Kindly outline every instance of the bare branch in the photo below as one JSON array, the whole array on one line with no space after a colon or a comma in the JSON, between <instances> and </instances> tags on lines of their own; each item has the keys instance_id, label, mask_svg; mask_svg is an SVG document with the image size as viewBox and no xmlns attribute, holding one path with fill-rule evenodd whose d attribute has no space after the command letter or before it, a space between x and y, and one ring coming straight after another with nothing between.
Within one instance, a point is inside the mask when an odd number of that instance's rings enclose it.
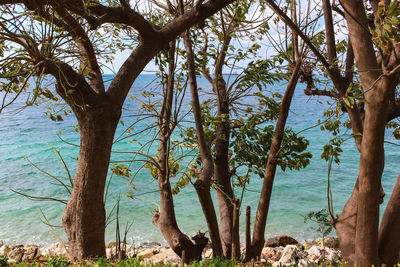
<instances>
[{"instance_id":1,"label":"bare branch","mask_svg":"<svg viewBox=\"0 0 400 267\"><path fill-rule=\"evenodd\" d=\"M312 96L326 96L339 99L339 95L337 93L330 91L316 89L312 89L308 88L304 90L305 95Z\"/></svg>"}]
</instances>

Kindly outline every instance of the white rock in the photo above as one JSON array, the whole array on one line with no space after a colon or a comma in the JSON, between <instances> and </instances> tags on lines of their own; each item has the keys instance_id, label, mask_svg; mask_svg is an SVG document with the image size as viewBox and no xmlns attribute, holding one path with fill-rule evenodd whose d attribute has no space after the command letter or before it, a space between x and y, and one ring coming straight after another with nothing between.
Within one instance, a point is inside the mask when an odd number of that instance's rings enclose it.
<instances>
[{"instance_id":1,"label":"white rock","mask_svg":"<svg viewBox=\"0 0 400 267\"><path fill-rule=\"evenodd\" d=\"M307 258L313 262L316 263L318 263L323 260L327 260L330 261L329 257L330 258L333 259L334 258L336 254L332 254L332 256L330 257L329 256L335 251L327 247L317 246L312 246L311 248L306 251L308 255Z\"/></svg>"},{"instance_id":2,"label":"white rock","mask_svg":"<svg viewBox=\"0 0 400 267\"><path fill-rule=\"evenodd\" d=\"M278 262L279 265L284 266L294 265L294 264L304 257L303 252L295 245L288 245L283 249L281 257Z\"/></svg>"},{"instance_id":3,"label":"white rock","mask_svg":"<svg viewBox=\"0 0 400 267\"><path fill-rule=\"evenodd\" d=\"M263 259L267 260L268 263L271 264L277 261L281 258L282 252L284 249L284 247L264 247L261 254L261 259Z\"/></svg>"},{"instance_id":4,"label":"white rock","mask_svg":"<svg viewBox=\"0 0 400 267\"><path fill-rule=\"evenodd\" d=\"M133 246L127 246L126 250L126 254L128 257L132 257L136 256L137 252L138 253L137 249Z\"/></svg>"},{"instance_id":5,"label":"white rock","mask_svg":"<svg viewBox=\"0 0 400 267\"><path fill-rule=\"evenodd\" d=\"M158 250L156 250L153 248L149 248L144 250L139 253L138 252L137 258L145 259L148 258L152 257L154 254L158 253Z\"/></svg>"},{"instance_id":6,"label":"white rock","mask_svg":"<svg viewBox=\"0 0 400 267\"><path fill-rule=\"evenodd\" d=\"M209 248L205 250L203 258L209 259L212 258L213 254L213 250L210 248Z\"/></svg>"},{"instance_id":7,"label":"white rock","mask_svg":"<svg viewBox=\"0 0 400 267\"><path fill-rule=\"evenodd\" d=\"M327 258L329 260L327 261L334 262L340 260L341 256L342 256L340 251L336 250L332 250Z\"/></svg>"},{"instance_id":8,"label":"white rock","mask_svg":"<svg viewBox=\"0 0 400 267\"><path fill-rule=\"evenodd\" d=\"M108 258L112 258L113 254L113 248L106 248L106 257Z\"/></svg>"},{"instance_id":9,"label":"white rock","mask_svg":"<svg viewBox=\"0 0 400 267\"><path fill-rule=\"evenodd\" d=\"M298 267L307 267L311 265L311 262L305 259L300 259L298 263Z\"/></svg>"},{"instance_id":10,"label":"white rock","mask_svg":"<svg viewBox=\"0 0 400 267\"><path fill-rule=\"evenodd\" d=\"M9 245L4 245L0 247L0 256L7 256L7 254L10 250L11 249L7 246Z\"/></svg>"}]
</instances>

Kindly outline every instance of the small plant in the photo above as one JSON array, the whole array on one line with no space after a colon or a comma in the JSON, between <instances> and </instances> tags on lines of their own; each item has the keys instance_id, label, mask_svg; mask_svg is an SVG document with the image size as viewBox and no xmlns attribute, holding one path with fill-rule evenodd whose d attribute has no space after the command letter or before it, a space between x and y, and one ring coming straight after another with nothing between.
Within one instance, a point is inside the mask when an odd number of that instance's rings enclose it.
<instances>
[{"instance_id":1,"label":"small plant","mask_svg":"<svg viewBox=\"0 0 400 267\"><path fill-rule=\"evenodd\" d=\"M108 259L104 257L99 257L101 258L98 258L96 262L93 263L93 266L98 267L103 267L110 266L111 264L108 260Z\"/></svg>"},{"instance_id":2,"label":"small plant","mask_svg":"<svg viewBox=\"0 0 400 267\"><path fill-rule=\"evenodd\" d=\"M204 267L208 266L221 267L231 267L238 266L238 262L233 260L228 260L221 258L217 258L219 257L205 260L198 262L193 262L188 266L195 267Z\"/></svg>"},{"instance_id":3,"label":"small plant","mask_svg":"<svg viewBox=\"0 0 400 267\"><path fill-rule=\"evenodd\" d=\"M6 256L0 256L0 266L7 266L8 257Z\"/></svg>"},{"instance_id":4,"label":"small plant","mask_svg":"<svg viewBox=\"0 0 400 267\"><path fill-rule=\"evenodd\" d=\"M317 226L311 226L310 229L314 230L322 235L323 239L324 238L333 231L333 227L330 214L327 209L322 209L322 210L315 212L310 212L304 217L304 221L306 224L309 220L317 224Z\"/></svg>"},{"instance_id":5,"label":"small plant","mask_svg":"<svg viewBox=\"0 0 400 267\"><path fill-rule=\"evenodd\" d=\"M46 266L57 267L66 267L70 265L69 261L67 259L60 257L62 258L51 258L46 264Z\"/></svg>"}]
</instances>

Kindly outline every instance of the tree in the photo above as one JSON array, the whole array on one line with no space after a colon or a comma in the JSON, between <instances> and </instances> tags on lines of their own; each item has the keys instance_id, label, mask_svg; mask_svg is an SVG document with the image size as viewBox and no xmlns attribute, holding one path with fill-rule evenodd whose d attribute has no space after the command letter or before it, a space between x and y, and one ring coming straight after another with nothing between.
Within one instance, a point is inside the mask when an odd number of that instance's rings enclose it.
<instances>
[{"instance_id":1,"label":"tree","mask_svg":"<svg viewBox=\"0 0 400 267\"><path fill-rule=\"evenodd\" d=\"M5 75L1 78L7 78L9 82L7 86L18 83L14 77L22 77L27 79L31 76L51 75L55 81L56 92L70 107L78 120L81 138L79 155L72 193L63 216L63 225L68 237L71 256L75 258L82 258L105 255L104 233L105 229L105 214L103 197L113 139L116 127L120 118L122 106L133 83L149 61L181 33L193 25L203 22L205 19L233 1L231 0L199 1L187 12L163 27L154 24L133 8L124 0L112 1L107 4L97 1L70 1L66 2L34 0L30 1L16 0L2 0L0 4L3 16L1 23L0 40L10 45L11 50L2 64ZM119 25L123 28L137 32L137 44L106 90L99 61L101 46L96 46L95 38L91 35L104 28L105 24ZM41 31L37 29L54 29Z\"/></svg>"},{"instance_id":2,"label":"tree","mask_svg":"<svg viewBox=\"0 0 400 267\"><path fill-rule=\"evenodd\" d=\"M207 32L203 46L200 51L203 58L197 65L200 70L210 83L216 98L216 115L212 115L211 108L206 105L200 106L196 77L196 64L192 46L196 45L187 32L184 36L192 98L193 111L196 125L196 129L186 133L187 137L194 136L197 140L186 138L192 142L197 142L200 152L198 160L200 171L195 187L208 224L214 252L219 255L222 246L223 255L227 257L238 258L240 254L239 249L238 217L241 201L235 195L232 187L234 176L238 177L238 184L243 190L252 172L263 176L262 168L268 165L264 179L269 185L264 187L259 199L263 206L258 209L252 245L248 237L246 241L246 261L260 256L264 241L265 226L276 167L280 165L283 170L286 166L297 169L307 166L310 155L302 152L307 148L302 140L285 127L292 96L298 80L302 60L294 38L294 53L285 58L291 65L289 82L280 106L274 100L259 94L255 94L260 102L260 110L249 108L244 109L248 116L233 108L235 104L240 106L241 97L251 95L251 91L256 87L260 88L278 81L279 74L271 74L273 60L253 60L244 70L242 74L237 77L228 85L223 74L223 68L229 65L227 57L235 62L257 53L257 45L246 51L236 51L230 46L233 38L246 30L246 21L245 16L251 5L251 1L236 4L226 11L229 15L221 16L221 21L211 27L211 32L217 36L220 44L213 44L216 40L209 42L211 35ZM216 186L220 216L220 225L221 229L219 235L213 206L208 199L211 182ZM257 133L257 129L261 124L277 120L276 127L267 126ZM209 58L214 58L213 67L213 78L207 65ZM238 172L243 165L249 168L247 174L241 176ZM269 26L263 24L264 29L254 35L259 34ZM247 27L251 29L254 25L250 22ZM212 55L208 53L207 49L212 50ZM240 115L232 116L235 112Z\"/></svg>"},{"instance_id":3,"label":"tree","mask_svg":"<svg viewBox=\"0 0 400 267\"><path fill-rule=\"evenodd\" d=\"M328 61L307 36L297 27L273 1L267 1L284 22L301 36L324 67L335 87L335 91L315 90L309 90L310 94L331 96L338 99L349 116L355 142L360 153L359 173L354 190L341 215L333 222L340 240L340 247L344 257L351 265L355 264L363 266L382 264L393 266L397 261L400 248L400 243L394 233L398 233L399 182L397 182L379 228L379 206L384 195L381 184L382 173L384 166L384 151L383 147L385 131L391 120L399 116L400 103L396 97L396 88L399 83L398 39L399 21L398 1L370 1L366 3L362 1L343 1L340 7L331 5L330 0L322 1L325 25L325 33ZM348 40L347 56L343 64L345 72L341 72L338 62L337 45L335 41L334 26L332 18L332 9L345 18L349 35ZM356 72L360 78L361 86L359 92L353 90L354 86L352 70L355 58Z\"/></svg>"}]
</instances>

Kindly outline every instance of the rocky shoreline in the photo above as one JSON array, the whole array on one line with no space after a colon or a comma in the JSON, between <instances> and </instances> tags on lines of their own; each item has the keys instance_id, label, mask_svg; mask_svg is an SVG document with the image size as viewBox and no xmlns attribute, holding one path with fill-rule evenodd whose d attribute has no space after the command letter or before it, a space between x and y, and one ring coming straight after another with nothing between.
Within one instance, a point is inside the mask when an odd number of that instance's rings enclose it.
<instances>
[{"instance_id":1,"label":"rocky shoreline","mask_svg":"<svg viewBox=\"0 0 400 267\"><path fill-rule=\"evenodd\" d=\"M319 238L313 241L301 244L293 238L289 236L282 235L268 239L262 251L261 259L257 263L261 265L272 264L273 267L280 266L288 266L297 264L299 266L308 266L323 263L321 262L332 263L341 260L341 254L338 248L338 240L332 237L324 238ZM8 264L18 263L22 261L43 260L55 257L68 257L67 246L60 243L56 243L49 247L37 245L25 245L9 246L0 241L0 256L8 258ZM156 243L144 243L139 246L125 245L125 253L127 257L136 257L142 259L144 264L163 264L180 265L181 261L179 257L169 247ZM117 249L115 243L108 243L106 250L107 258L113 259L118 258L116 254ZM208 259L212 257L212 249L208 246L203 253L203 258ZM245 247L240 250L245 253Z\"/></svg>"}]
</instances>

